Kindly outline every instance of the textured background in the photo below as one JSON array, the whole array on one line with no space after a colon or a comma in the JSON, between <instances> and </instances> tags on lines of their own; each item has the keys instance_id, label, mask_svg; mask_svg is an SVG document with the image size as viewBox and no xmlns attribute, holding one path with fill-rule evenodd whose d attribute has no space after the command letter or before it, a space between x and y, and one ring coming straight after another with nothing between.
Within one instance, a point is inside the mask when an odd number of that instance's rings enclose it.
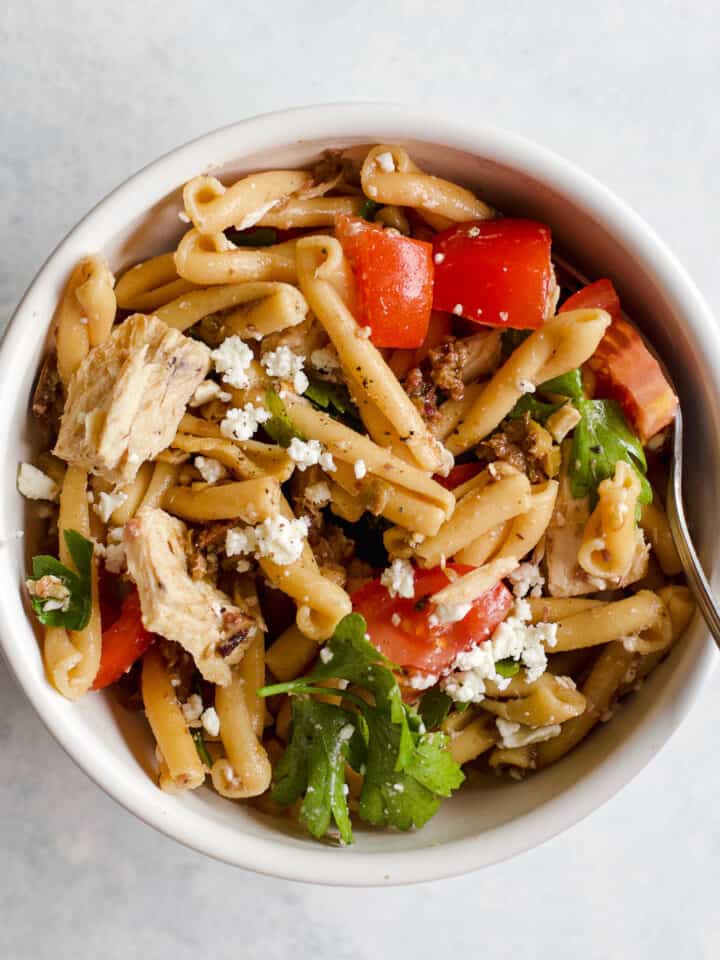
<instances>
[{"instance_id":1,"label":"textured background","mask_svg":"<svg viewBox=\"0 0 720 960\"><path fill-rule=\"evenodd\" d=\"M0 276L0 323L4 323L41 262L78 218L117 183L159 154L207 130L257 112L322 100L383 99L418 101L511 128L557 150L598 176L627 200L668 240L713 305L720 305L720 182L716 174L720 129L716 12L711 2L609 1L595 9L566 0L553 3L367 0L360 4L301 0L196 4L181 0L127 0L110 8L104 0L7 0L0 15L0 191L6 227ZM720 927L715 896L720 840L717 679L668 748L634 784L583 824L518 860L465 878L412 888L369 891L313 888L262 878L209 861L156 834L121 810L83 776L48 735L0 665L0 700L6 715L0 733L5 772L0 782L0 956L3 960L172 958L223 957L433 958L474 953L597 960L684 955L692 959L718 956Z\"/></svg>"}]
</instances>

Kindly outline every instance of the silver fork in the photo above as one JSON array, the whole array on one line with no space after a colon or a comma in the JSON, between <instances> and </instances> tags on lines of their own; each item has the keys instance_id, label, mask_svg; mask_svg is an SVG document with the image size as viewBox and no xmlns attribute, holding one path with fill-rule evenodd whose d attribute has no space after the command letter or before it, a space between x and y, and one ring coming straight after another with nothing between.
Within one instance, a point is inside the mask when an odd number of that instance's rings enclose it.
<instances>
[{"instance_id":1,"label":"silver fork","mask_svg":"<svg viewBox=\"0 0 720 960\"><path fill-rule=\"evenodd\" d=\"M683 421L681 411L678 407L674 424L673 455L667 491L666 509L671 534L691 590L707 626L716 644L720 649L720 607L715 599L697 554L687 526L682 496L683 438Z\"/></svg>"},{"instance_id":2,"label":"silver fork","mask_svg":"<svg viewBox=\"0 0 720 960\"><path fill-rule=\"evenodd\" d=\"M674 423L673 454L668 484L666 509L669 528L690 589L716 645L720 648L720 606L716 600L696 552L688 527L685 515L682 494L683 452L683 421L681 409L678 407ZM574 267L562 258L555 256L553 258L561 268L583 285L587 285L589 281ZM657 358L674 392L678 395L671 377L661 359Z\"/></svg>"}]
</instances>

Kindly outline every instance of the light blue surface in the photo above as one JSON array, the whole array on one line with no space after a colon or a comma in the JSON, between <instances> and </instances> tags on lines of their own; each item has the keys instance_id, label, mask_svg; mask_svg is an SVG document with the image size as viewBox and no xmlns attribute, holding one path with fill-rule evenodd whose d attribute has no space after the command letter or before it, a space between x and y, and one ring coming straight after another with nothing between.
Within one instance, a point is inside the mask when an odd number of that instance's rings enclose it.
<instances>
[{"instance_id":1,"label":"light blue surface","mask_svg":"<svg viewBox=\"0 0 720 960\"><path fill-rule=\"evenodd\" d=\"M37 268L68 228L108 190L154 157L195 135L252 113L326 99L419 100L504 126L537 139L582 165L625 198L668 240L714 307L720 304L720 182L715 171L720 144L715 13L709 3L607 3L594 14L574 3L374 2L352 5L325 2L196 4L129 0L114 7L87 0L10 0L2 16L0 190L6 226L0 277L0 324L5 322ZM4 774L0 784L0 956L3 960L176 958L373 958L481 955L590 960L718 956L720 933L715 894L720 854L720 776L718 678L674 741L637 781L582 825L518 860L466 878L413 888L370 891L313 888L266 879L208 861L160 836L123 812L82 775L53 742L0 664Z\"/></svg>"}]
</instances>

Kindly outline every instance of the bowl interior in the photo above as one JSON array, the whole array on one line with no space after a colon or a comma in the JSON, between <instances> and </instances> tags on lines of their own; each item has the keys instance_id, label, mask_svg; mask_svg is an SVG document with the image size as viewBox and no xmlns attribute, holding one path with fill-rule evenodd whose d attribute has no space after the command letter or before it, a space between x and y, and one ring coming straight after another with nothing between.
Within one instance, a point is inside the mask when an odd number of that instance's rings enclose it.
<instances>
[{"instance_id":1,"label":"bowl interior","mask_svg":"<svg viewBox=\"0 0 720 960\"><path fill-rule=\"evenodd\" d=\"M309 164L326 148L381 140L403 143L421 168L471 186L502 211L541 219L552 226L555 245L591 277L611 276L625 305L668 364L679 389L685 412L688 450L703 450L702 465L693 457L687 476L687 506L702 556L711 569L716 549L711 528L700 519L718 513L717 487L703 480L718 473L720 434L715 403L718 391L717 353L707 317L690 310L687 281L662 248L647 240L647 229L605 191L544 153L494 135L468 143L455 128L438 137L450 147L421 137L407 122L384 120L344 136L330 135L332 120L326 116L327 129L315 139L293 140L281 125L254 129L239 125L191 145L140 174L92 212L50 259L21 305L3 345L0 396L8 426L0 443L3 464L0 533L6 535L24 524L23 504L15 489L16 463L36 453L37 439L27 416L28 398L57 297L73 261L93 249L101 249L116 272L148 256L171 249L186 228L179 220L181 182L204 169L227 178L256 169ZM499 860L546 839L599 805L641 768L678 725L709 666L706 633L697 619L671 656L613 718L561 763L519 784L479 777L465 786L422 831L404 834L357 829L354 847L333 851L304 837L290 820L269 818L248 806L223 800L207 788L179 797L159 792L152 779L152 749L143 718L121 710L109 696L90 695L76 705L66 702L46 684L37 640L24 611L20 584L33 547L32 525L24 544L8 541L0 551L2 637L7 659L46 723L73 757L110 793L144 819L190 845L234 863L293 878L342 883L404 882L454 874ZM247 143L260 141L260 149L248 154Z\"/></svg>"}]
</instances>

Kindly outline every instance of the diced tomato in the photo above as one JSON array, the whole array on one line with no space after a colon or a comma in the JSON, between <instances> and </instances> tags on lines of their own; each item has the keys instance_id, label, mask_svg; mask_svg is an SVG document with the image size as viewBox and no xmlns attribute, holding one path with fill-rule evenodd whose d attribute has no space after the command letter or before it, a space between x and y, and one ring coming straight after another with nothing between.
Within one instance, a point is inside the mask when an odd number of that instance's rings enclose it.
<instances>
[{"instance_id":1,"label":"diced tomato","mask_svg":"<svg viewBox=\"0 0 720 960\"><path fill-rule=\"evenodd\" d=\"M647 348L637 330L622 317L619 298L610 280L603 279L590 284L568 299L563 305L560 312L572 309L597 307L606 310L614 319L588 363L596 378L596 394L616 399L644 443L673 421L678 405L678 400L662 372L659 364Z\"/></svg>"},{"instance_id":2,"label":"diced tomato","mask_svg":"<svg viewBox=\"0 0 720 960\"><path fill-rule=\"evenodd\" d=\"M543 323L555 282L551 259L551 230L541 223L520 219L501 219L463 223L438 233L433 242L435 273L433 305L436 309L453 313L477 323L518 329L537 328Z\"/></svg>"},{"instance_id":3,"label":"diced tomato","mask_svg":"<svg viewBox=\"0 0 720 960\"><path fill-rule=\"evenodd\" d=\"M101 662L92 687L93 690L101 689L117 681L132 665L155 641L155 635L146 630L142 623L139 596L136 589L128 594L123 602L119 618L108 628L103 631L102 642Z\"/></svg>"},{"instance_id":4,"label":"diced tomato","mask_svg":"<svg viewBox=\"0 0 720 960\"><path fill-rule=\"evenodd\" d=\"M465 483L480 473L483 468L479 462L469 462L455 465L446 478L439 475L434 475L433 479L448 490L451 490Z\"/></svg>"},{"instance_id":5,"label":"diced tomato","mask_svg":"<svg viewBox=\"0 0 720 960\"><path fill-rule=\"evenodd\" d=\"M568 298L557 311L566 312L571 310L595 308L606 310L614 321L621 317L621 310L620 299L610 279L601 279L586 286Z\"/></svg>"},{"instance_id":6,"label":"diced tomato","mask_svg":"<svg viewBox=\"0 0 720 960\"><path fill-rule=\"evenodd\" d=\"M361 324L369 327L371 340L377 347L416 348L422 345L428 331L433 293L433 271L432 248L430 244L403 236L361 219L342 215L336 219L336 234L340 240L356 281L358 319Z\"/></svg>"},{"instance_id":7,"label":"diced tomato","mask_svg":"<svg viewBox=\"0 0 720 960\"><path fill-rule=\"evenodd\" d=\"M449 667L459 653L487 639L507 615L513 603L512 595L502 582L476 599L465 618L455 623L432 624L430 618L435 608L425 599L449 584L449 579L439 566L430 570L415 570L415 591L413 599L393 598L378 579L368 583L352 596L353 608L365 618L372 643L387 657L400 666L436 675ZM474 569L468 565L448 564L449 568L462 575Z\"/></svg>"}]
</instances>

